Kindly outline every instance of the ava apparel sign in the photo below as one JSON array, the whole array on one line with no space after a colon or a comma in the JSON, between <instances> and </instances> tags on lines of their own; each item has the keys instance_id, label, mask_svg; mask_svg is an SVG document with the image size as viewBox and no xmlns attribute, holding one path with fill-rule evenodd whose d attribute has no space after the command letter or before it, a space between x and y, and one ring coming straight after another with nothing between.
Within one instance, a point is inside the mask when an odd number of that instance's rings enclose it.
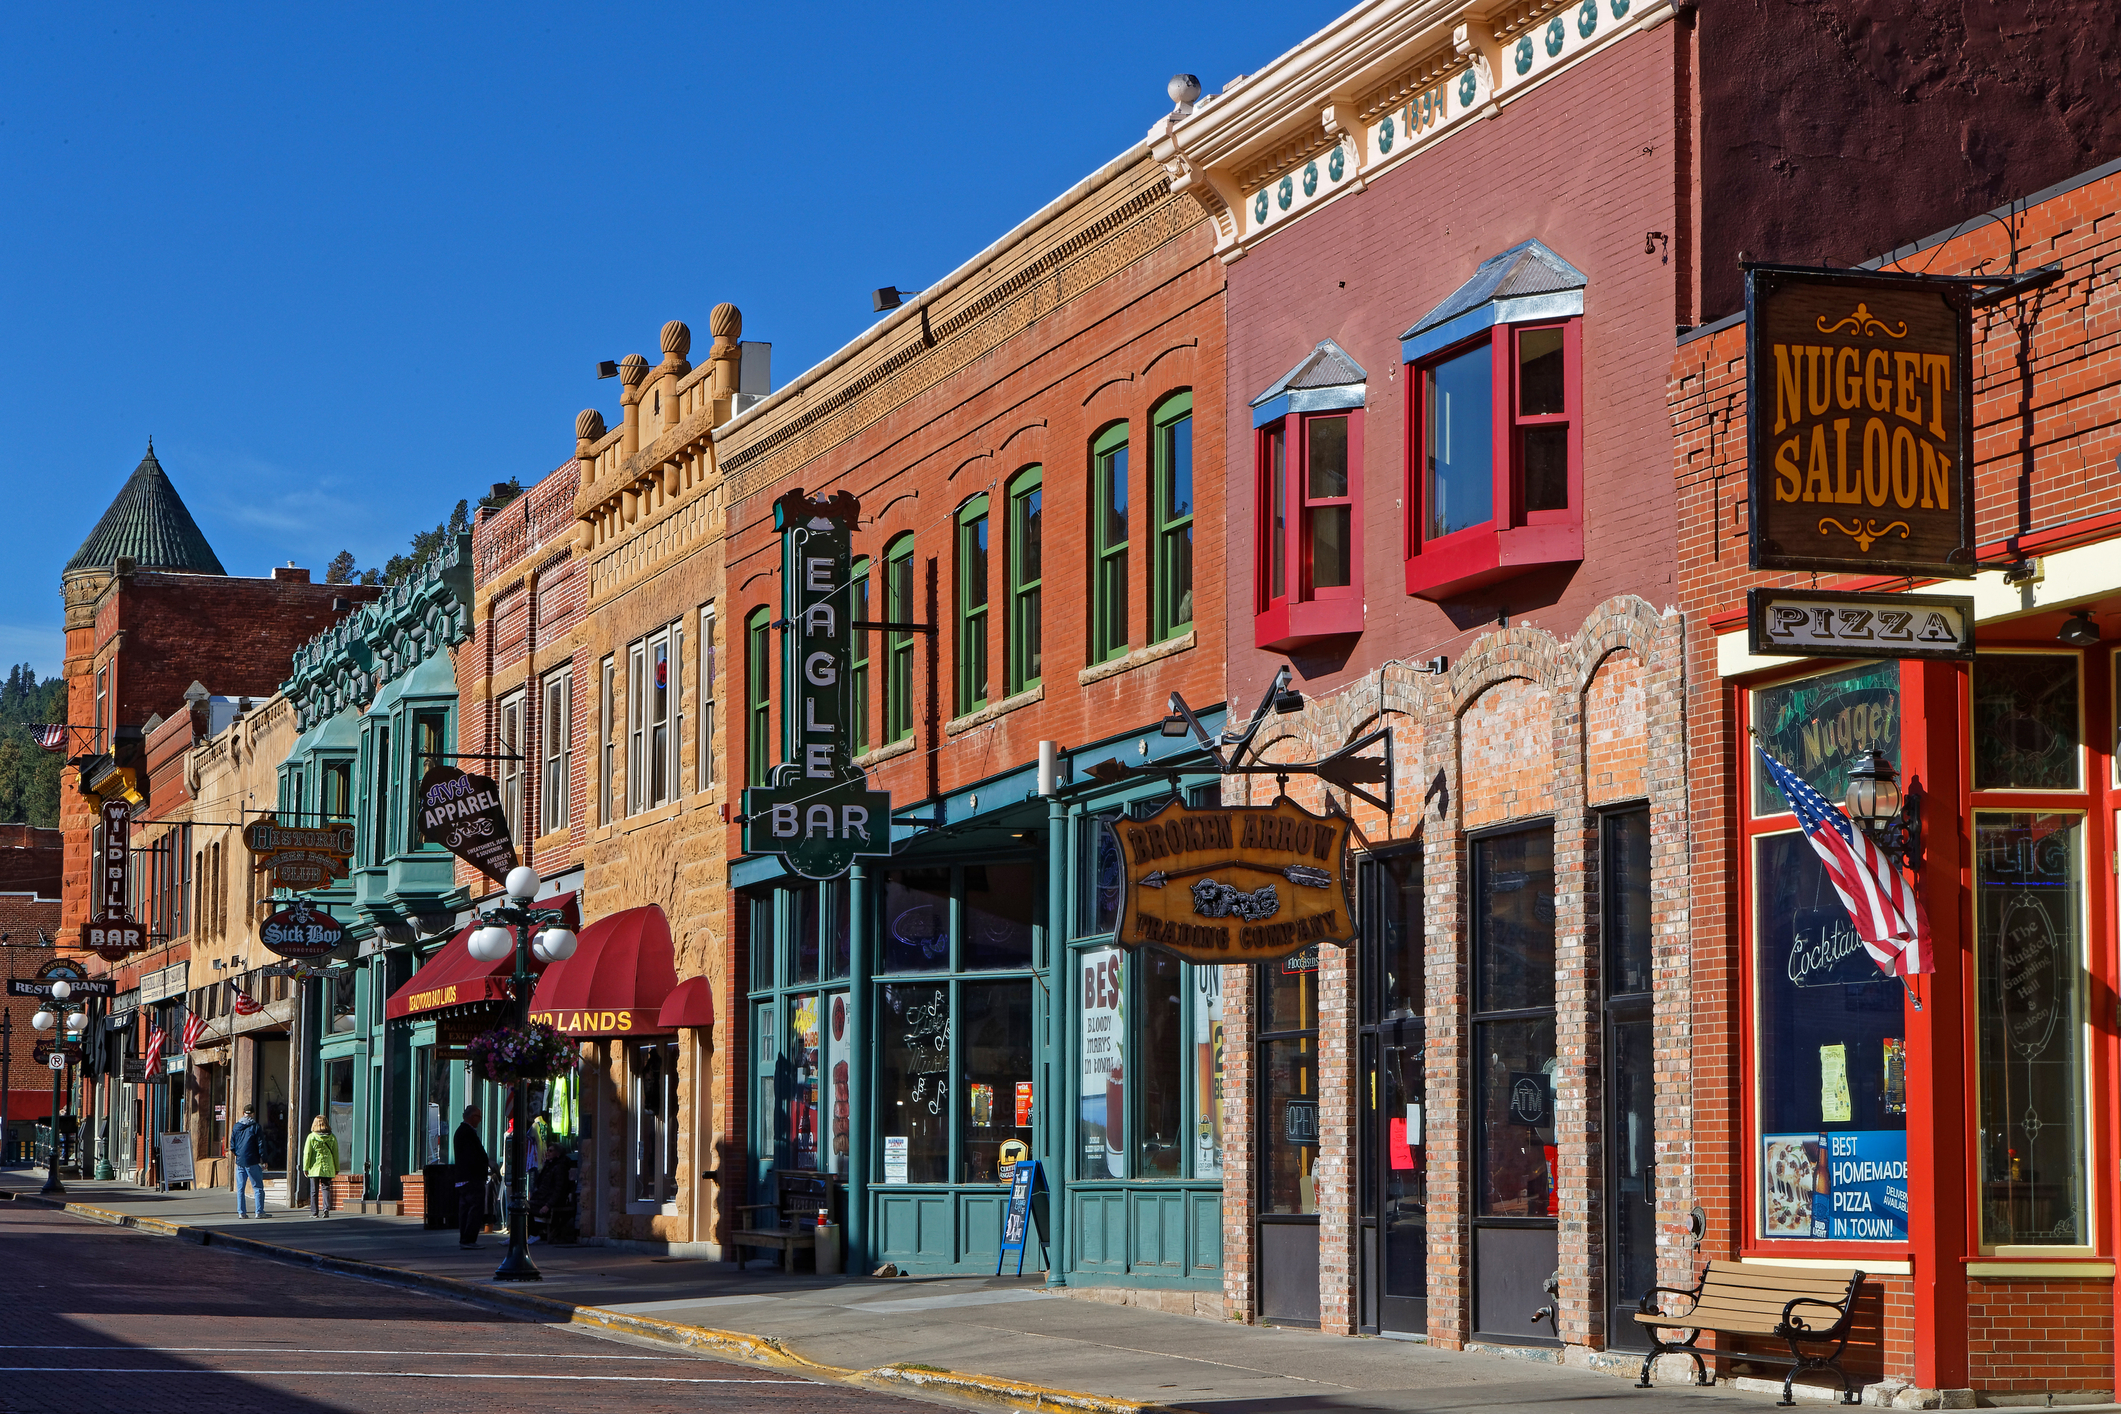
<instances>
[{"instance_id":1,"label":"ava apparel sign","mask_svg":"<svg viewBox=\"0 0 2121 1414\"><path fill-rule=\"evenodd\" d=\"M100 807L101 842L97 910L83 928L82 945L107 961L118 962L148 948L147 928L129 915L130 850L129 841L130 805L122 799L105 800Z\"/></svg>"},{"instance_id":2,"label":"ava apparel sign","mask_svg":"<svg viewBox=\"0 0 2121 1414\"><path fill-rule=\"evenodd\" d=\"M860 509L856 498L844 492L817 501L796 488L775 501L776 528L781 532L783 565L782 708L783 761L769 786L748 788L744 795L744 848L748 853L781 855L791 871L810 879L832 879L844 874L855 858L890 855L890 794L868 790L866 774L853 765L854 747L850 737L852 637L851 538Z\"/></svg>"},{"instance_id":3,"label":"ava apparel sign","mask_svg":"<svg viewBox=\"0 0 2121 1414\"><path fill-rule=\"evenodd\" d=\"M1118 820L1113 827L1123 850L1126 893L1117 941L1127 945L1152 944L1196 963L1215 964L1277 959L1324 941L1344 946L1355 938L1345 868L1349 821L1342 815L1316 815L1283 796L1266 807L1192 807L1176 798L1145 820Z\"/></svg>"},{"instance_id":4,"label":"ava apparel sign","mask_svg":"<svg viewBox=\"0 0 2121 1414\"><path fill-rule=\"evenodd\" d=\"M280 824L275 815L268 814L251 823L243 832L244 844L252 852L254 868L269 870L271 887L313 890L331 881L348 877L356 833L350 824L319 828L290 827Z\"/></svg>"},{"instance_id":5,"label":"ava apparel sign","mask_svg":"<svg viewBox=\"0 0 2121 1414\"><path fill-rule=\"evenodd\" d=\"M517 866L518 859L509 831L508 815L502 803L498 784L492 779L441 763L429 769L420 784L419 824L424 840L439 844L498 883L504 883L509 872Z\"/></svg>"},{"instance_id":6,"label":"ava apparel sign","mask_svg":"<svg viewBox=\"0 0 2121 1414\"><path fill-rule=\"evenodd\" d=\"M1877 274L1761 266L1747 270L1748 434L1752 568L1969 578L1975 573L1971 394L1970 291L1957 283Z\"/></svg>"}]
</instances>

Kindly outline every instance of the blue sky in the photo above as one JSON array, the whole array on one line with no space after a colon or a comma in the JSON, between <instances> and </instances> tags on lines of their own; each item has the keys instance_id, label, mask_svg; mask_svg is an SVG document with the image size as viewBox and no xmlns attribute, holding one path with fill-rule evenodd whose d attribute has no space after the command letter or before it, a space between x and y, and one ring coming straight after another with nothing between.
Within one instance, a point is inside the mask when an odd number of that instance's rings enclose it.
<instances>
[{"instance_id":1,"label":"blue sky","mask_svg":"<svg viewBox=\"0 0 2121 1414\"><path fill-rule=\"evenodd\" d=\"M376 565L455 504L512 475L534 480L571 454L574 413L592 404L616 414L616 382L597 383L593 363L638 350L654 360L662 321L685 318L704 350L708 310L724 299L744 309L747 338L773 341L777 386L869 327L869 289L933 281L1128 145L1169 107L1163 87L1173 71L1197 72L1211 91L1293 46L1341 7L1096 1L1069 6L362 6L21 6L0 23L0 365L0 484L13 530L0 579L0 661L59 670L59 572L154 437L158 455L230 573L256 575L292 559L317 574L340 547Z\"/></svg>"}]
</instances>

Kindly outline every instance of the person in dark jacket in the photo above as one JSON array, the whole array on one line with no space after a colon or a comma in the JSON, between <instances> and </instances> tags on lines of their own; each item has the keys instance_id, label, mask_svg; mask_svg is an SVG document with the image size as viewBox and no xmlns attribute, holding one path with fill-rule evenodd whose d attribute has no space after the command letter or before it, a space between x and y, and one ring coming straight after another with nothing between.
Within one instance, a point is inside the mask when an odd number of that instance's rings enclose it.
<instances>
[{"instance_id":1,"label":"person in dark jacket","mask_svg":"<svg viewBox=\"0 0 2121 1414\"><path fill-rule=\"evenodd\" d=\"M463 1121L454 1133L452 1145L453 1167L460 1225L460 1247L472 1249L485 1222L485 1194L488 1180L497 1170L477 1130L482 1115L477 1105L467 1105L463 1112Z\"/></svg>"},{"instance_id":2,"label":"person in dark jacket","mask_svg":"<svg viewBox=\"0 0 2121 1414\"><path fill-rule=\"evenodd\" d=\"M257 1200L257 1218L267 1217L264 1180L265 1154L262 1127L257 1123L254 1105L244 1105L241 1117L231 1132L228 1149L235 1171L239 1218L249 1218L248 1196L254 1184Z\"/></svg>"}]
</instances>

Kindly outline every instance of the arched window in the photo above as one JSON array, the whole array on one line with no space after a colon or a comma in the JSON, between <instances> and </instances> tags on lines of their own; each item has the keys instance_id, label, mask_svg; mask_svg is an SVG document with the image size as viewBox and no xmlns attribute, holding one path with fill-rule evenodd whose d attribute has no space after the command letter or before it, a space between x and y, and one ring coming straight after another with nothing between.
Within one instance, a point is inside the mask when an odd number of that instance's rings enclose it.
<instances>
[{"instance_id":1,"label":"arched window","mask_svg":"<svg viewBox=\"0 0 2121 1414\"><path fill-rule=\"evenodd\" d=\"M763 606L752 611L746 620L746 696L745 770L747 783L752 786L768 785L771 760L770 735L770 687L773 663L769 609Z\"/></svg>"},{"instance_id":2,"label":"arched window","mask_svg":"<svg viewBox=\"0 0 2121 1414\"><path fill-rule=\"evenodd\" d=\"M1090 655L1093 664L1123 656L1128 650L1129 496L1128 424L1120 421L1102 431L1092 442L1091 569L1092 577Z\"/></svg>"},{"instance_id":3,"label":"arched window","mask_svg":"<svg viewBox=\"0 0 2121 1414\"><path fill-rule=\"evenodd\" d=\"M1042 679L1042 467L1032 466L1019 473L1008 486L1007 547L1008 581L1006 606L1007 692L1012 695L1038 686Z\"/></svg>"}]
</instances>

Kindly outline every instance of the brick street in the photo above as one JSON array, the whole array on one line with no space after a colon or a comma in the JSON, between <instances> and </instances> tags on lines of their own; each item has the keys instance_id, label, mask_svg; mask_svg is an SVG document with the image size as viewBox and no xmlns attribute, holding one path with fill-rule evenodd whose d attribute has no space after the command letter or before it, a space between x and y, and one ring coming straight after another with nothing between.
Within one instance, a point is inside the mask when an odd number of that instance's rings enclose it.
<instances>
[{"instance_id":1,"label":"brick street","mask_svg":"<svg viewBox=\"0 0 2121 1414\"><path fill-rule=\"evenodd\" d=\"M10 1205L0 1211L17 1303L0 1346L0 1409L7 1414L81 1414L84 1410L156 1404L237 1414L507 1410L642 1414L713 1407L723 1411L908 1410L932 1407L878 1393L821 1384L766 1369L656 1351L480 1310L473 1306L90 1223L65 1214Z\"/></svg>"}]
</instances>

